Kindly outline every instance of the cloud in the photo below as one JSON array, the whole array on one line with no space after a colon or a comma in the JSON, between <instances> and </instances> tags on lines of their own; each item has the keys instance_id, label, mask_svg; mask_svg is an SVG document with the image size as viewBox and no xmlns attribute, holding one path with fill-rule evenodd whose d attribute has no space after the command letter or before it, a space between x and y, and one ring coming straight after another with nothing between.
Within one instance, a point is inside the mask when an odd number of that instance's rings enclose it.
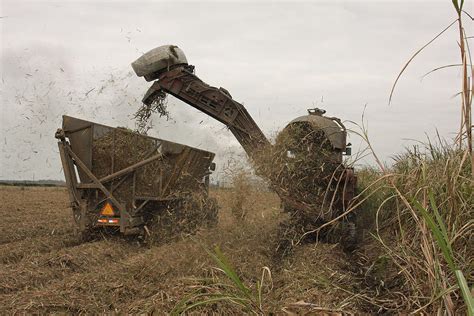
<instances>
[{"instance_id":1,"label":"cloud","mask_svg":"<svg viewBox=\"0 0 474 316\"><path fill-rule=\"evenodd\" d=\"M324 3L189 3L134 1L79 1L75 2L19 1L3 1L3 14L9 17L0 21L2 32L2 98L0 138L1 164L0 178L30 179L34 178L62 178L54 135L62 114L68 114L110 125L133 127L133 115L150 83L131 74L130 63L147 50L163 44L176 44L182 48L202 79L213 85L225 87L236 100L244 104L266 135L272 135L295 117L305 114L308 107L325 107L330 115L358 122L365 107L373 144L383 159L387 160L409 143L406 139L421 139L438 129L443 137L451 137L458 127L459 111L458 99L449 99L459 88L457 69L448 69L433 75L420 82L421 75L437 66L457 62L458 55L455 29L449 32L416 59L401 79L392 106L386 105L391 85L401 67L414 51L430 39L455 17L449 2L432 2L428 11L424 2L382 2L340 1ZM225 162L230 148L237 151L238 143L221 124L177 100L169 98L173 121L155 118L153 135L218 152L218 161Z\"/></svg>"}]
</instances>

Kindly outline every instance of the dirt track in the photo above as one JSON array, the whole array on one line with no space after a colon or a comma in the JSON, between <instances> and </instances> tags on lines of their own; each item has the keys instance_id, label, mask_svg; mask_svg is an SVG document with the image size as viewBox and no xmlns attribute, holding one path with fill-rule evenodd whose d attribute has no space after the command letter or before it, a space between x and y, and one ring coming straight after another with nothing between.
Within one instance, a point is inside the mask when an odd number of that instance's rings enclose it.
<instances>
[{"instance_id":1,"label":"dirt track","mask_svg":"<svg viewBox=\"0 0 474 316\"><path fill-rule=\"evenodd\" d=\"M228 192L222 191L212 192L221 205L218 228L199 231L194 237L184 236L168 244L149 247L141 246L135 241L114 236L83 243L75 236L66 191L61 188L32 188L0 187L0 313L29 312L150 312L168 312L198 284L200 279L214 276L217 272L213 269L216 265L203 249L219 245L246 284L251 287L261 276L262 267L268 266L272 272L273 287L269 283L265 290L264 307L266 311L282 312L282 309L304 311L291 305L300 300L333 310L368 311L363 298L355 296L357 280L350 261L337 245L324 244L300 246L291 258L278 262L273 259L275 234L281 217L278 198L268 193L252 193L252 213L244 223L240 223L230 215ZM238 308L223 303L205 308L207 312L240 313Z\"/></svg>"}]
</instances>

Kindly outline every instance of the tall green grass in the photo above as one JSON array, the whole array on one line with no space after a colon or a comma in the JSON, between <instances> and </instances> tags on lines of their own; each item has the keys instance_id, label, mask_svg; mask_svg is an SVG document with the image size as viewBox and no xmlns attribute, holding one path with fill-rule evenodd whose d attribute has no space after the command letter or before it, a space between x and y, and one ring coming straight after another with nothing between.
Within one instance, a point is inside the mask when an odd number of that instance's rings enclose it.
<instances>
[{"instance_id":1,"label":"tall green grass","mask_svg":"<svg viewBox=\"0 0 474 316\"><path fill-rule=\"evenodd\" d=\"M271 284L271 273L269 267L263 267L261 278L254 284L253 289L247 286L238 275L233 267L226 257L218 247L215 247L213 252L206 248L206 251L216 264L221 275L202 285L197 287L197 290L180 301L171 312L172 315L179 315L193 310L202 306L215 304L220 302L230 304L238 307L244 314L265 315L263 304L264 298L264 289L268 283Z\"/></svg>"},{"instance_id":2,"label":"tall green grass","mask_svg":"<svg viewBox=\"0 0 474 316\"><path fill-rule=\"evenodd\" d=\"M474 300L470 292L467 282L463 273L457 266L455 263L455 259L446 227L438 209L433 193L434 192L429 191L429 198L432 211L433 209L434 217L430 214L429 209L424 207L419 201L415 200L412 202L416 208L421 214L424 220L430 228L430 230L436 241L438 246L441 250L445 260L447 263L451 271L455 274L458 286L461 292L469 316L474 315Z\"/></svg>"},{"instance_id":3,"label":"tall green grass","mask_svg":"<svg viewBox=\"0 0 474 316\"><path fill-rule=\"evenodd\" d=\"M473 254L474 198L474 161L472 131L472 100L474 88L474 72L467 34L464 25L463 17L468 17L472 23L473 17L464 10L464 0L450 0L456 12L456 19L414 53L402 68L392 87L389 99L390 104L397 84L402 74L415 57L454 25L458 26L458 44L461 60L459 64L440 66L427 74L449 67L461 67L461 91L456 94L460 96L461 110L460 128L455 144L448 145L440 141L437 145L429 141L424 148L415 147L398 156L393 170L385 170L374 153L383 175L389 174L388 183L394 193L386 200L394 200L387 216L393 222L398 222L395 239L388 245L377 226L377 238L388 252L393 261L400 269L400 274L404 275L411 303L418 307L417 312L429 309L438 313L445 312L451 314L464 312L474 316L474 304L472 294L474 290L470 290L465 275L469 277L472 285ZM373 152L366 131L363 127L362 135ZM377 210L377 214L386 207L381 206Z\"/></svg>"},{"instance_id":4,"label":"tall green grass","mask_svg":"<svg viewBox=\"0 0 474 316\"><path fill-rule=\"evenodd\" d=\"M398 303L404 310L414 312L461 314L474 315L473 299L468 284L472 282L474 254L474 184L471 175L471 168L468 149L461 150L454 144L439 141L435 143L429 141L425 144L412 147L396 157L394 167L381 166L380 171L372 170L368 179L364 179L364 172L361 178L363 184L369 184L384 178L369 190L370 196L363 206L371 208L375 219L374 237L380 244L386 257L389 258L397 273L390 277L398 279L399 288L392 289L403 293L404 300Z\"/></svg>"}]
</instances>

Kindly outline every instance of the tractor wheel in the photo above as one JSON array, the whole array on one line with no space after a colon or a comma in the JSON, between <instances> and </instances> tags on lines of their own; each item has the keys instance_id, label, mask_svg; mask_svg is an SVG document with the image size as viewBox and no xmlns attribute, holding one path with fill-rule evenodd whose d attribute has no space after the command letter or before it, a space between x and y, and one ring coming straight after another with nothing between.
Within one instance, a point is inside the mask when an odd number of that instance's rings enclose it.
<instances>
[{"instance_id":1,"label":"tractor wheel","mask_svg":"<svg viewBox=\"0 0 474 316\"><path fill-rule=\"evenodd\" d=\"M352 252L353 251L357 248L359 239L358 229L357 224L357 219L355 214L351 213L343 224L342 226L343 232L341 242L341 247L342 245L344 251L348 252Z\"/></svg>"}]
</instances>

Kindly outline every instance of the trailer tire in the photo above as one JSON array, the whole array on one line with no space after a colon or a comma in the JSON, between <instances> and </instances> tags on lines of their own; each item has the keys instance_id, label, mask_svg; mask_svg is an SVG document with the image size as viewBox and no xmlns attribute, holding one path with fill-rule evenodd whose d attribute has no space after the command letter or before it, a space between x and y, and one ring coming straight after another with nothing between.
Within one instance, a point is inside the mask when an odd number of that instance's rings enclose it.
<instances>
[{"instance_id":1,"label":"trailer tire","mask_svg":"<svg viewBox=\"0 0 474 316\"><path fill-rule=\"evenodd\" d=\"M217 226L218 222L218 211L219 209L217 201L215 198L207 198L205 205L205 209L201 211L205 212L205 224L207 228L213 228Z\"/></svg>"}]
</instances>

